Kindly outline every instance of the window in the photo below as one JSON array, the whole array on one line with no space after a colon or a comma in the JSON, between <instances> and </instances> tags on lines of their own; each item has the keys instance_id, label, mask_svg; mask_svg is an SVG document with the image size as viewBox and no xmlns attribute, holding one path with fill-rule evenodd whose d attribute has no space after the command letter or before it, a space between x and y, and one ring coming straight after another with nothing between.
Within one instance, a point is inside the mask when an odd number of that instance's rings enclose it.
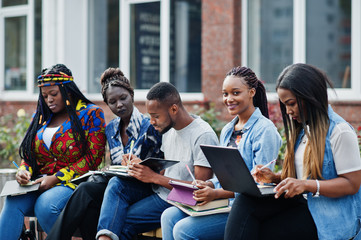
<instances>
[{"instance_id":1,"label":"window","mask_svg":"<svg viewBox=\"0 0 361 240\"><path fill-rule=\"evenodd\" d=\"M100 77L103 71L109 67L119 67L119 0L92 0L89 4L89 19L88 46L89 57L88 62L88 73L89 77L87 81L88 87L88 92L93 93L100 93Z\"/></svg>"},{"instance_id":2,"label":"window","mask_svg":"<svg viewBox=\"0 0 361 240\"><path fill-rule=\"evenodd\" d=\"M0 13L0 51L4 53L3 57L0 61L0 89L9 92L13 92L24 91L30 94L34 93L34 89L36 76L41 70L41 56L42 52L41 41L42 36L41 31L41 0L25 1L27 0L3 1L1 2Z\"/></svg>"},{"instance_id":3,"label":"window","mask_svg":"<svg viewBox=\"0 0 361 240\"><path fill-rule=\"evenodd\" d=\"M359 99L361 92L361 73L358 66L361 61L361 31L358 27L361 23L361 18L358 16L361 8L361 2L353 0L321 0L317 1L307 0L276 0L272 1L262 0L243 0L243 35L247 36L242 45L242 63L251 67L266 84L267 91L275 92L274 88L278 75L284 67L292 63L303 62L314 65L326 72L334 84L337 96L330 92L331 99Z\"/></svg>"},{"instance_id":4,"label":"window","mask_svg":"<svg viewBox=\"0 0 361 240\"><path fill-rule=\"evenodd\" d=\"M337 4L329 4L329 1L317 1L307 0L306 5L306 62L316 66L324 70L332 81L335 88L350 88L351 86L350 78L351 52L351 0L341 1L336 1Z\"/></svg>"},{"instance_id":5,"label":"window","mask_svg":"<svg viewBox=\"0 0 361 240\"><path fill-rule=\"evenodd\" d=\"M149 89L156 83L160 81L160 2L150 2L148 3L131 4L130 7L130 75L129 77L133 87L137 89Z\"/></svg>"},{"instance_id":6,"label":"window","mask_svg":"<svg viewBox=\"0 0 361 240\"><path fill-rule=\"evenodd\" d=\"M27 20L25 16L18 17L8 17L4 19L5 27L5 46L4 44L5 52L5 81L4 86L5 90L26 90L26 68L27 63L26 59L27 55L26 42L27 37L26 32L26 20Z\"/></svg>"},{"instance_id":7,"label":"window","mask_svg":"<svg viewBox=\"0 0 361 240\"><path fill-rule=\"evenodd\" d=\"M163 81L170 82L176 86L179 91L183 93L182 98L186 99L184 95L193 94L190 98L196 100L203 98L192 93L201 93L201 0L95 0L91 0L88 6L88 51L89 55L88 62L88 92L93 93L99 93L100 86L99 81L102 72L109 67L119 67L129 79L132 85L137 90L136 98L143 99L148 89L158 82Z\"/></svg>"},{"instance_id":8,"label":"window","mask_svg":"<svg viewBox=\"0 0 361 240\"><path fill-rule=\"evenodd\" d=\"M201 34L201 0L173 0L171 3L170 35L170 82L177 87L178 91L183 92L201 92Z\"/></svg>"},{"instance_id":9,"label":"window","mask_svg":"<svg viewBox=\"0 0 361 240\"><path fill-rule=\"evenodd\" d=\"M248 19L247 38L248 54L246 58L248 65L265 84L266 90L271 91L275 89L275 82L279 74L284 67L292 63L293 55L293 16L292 12L293 4L293 0L279 0L275 1L263 0L253 0L248 2Z\"/></svg>"},{"instance_id":10,"label":"window","mask_svg":"<svg viewBox=\"0 0 361 240\"><path fill-rule=\"evenodd\" d=\"M28 4L28 1L26 0L2 0L2 7L16 6L19 5Z\"/></svg>"}]
</instances>

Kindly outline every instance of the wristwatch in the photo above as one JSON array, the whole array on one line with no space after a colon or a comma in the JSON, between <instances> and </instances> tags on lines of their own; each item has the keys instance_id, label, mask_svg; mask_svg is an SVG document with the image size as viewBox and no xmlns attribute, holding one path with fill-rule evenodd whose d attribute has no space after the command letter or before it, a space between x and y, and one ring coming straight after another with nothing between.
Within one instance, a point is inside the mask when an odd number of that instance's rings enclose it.
<instances>
[{"instance_id":1,"label":"wristwatch","mask_svg":"<svg viewBox=\"0 0 361 240\"><path fill-rule=\"evenodd\" d=\"M319 197L320 193L319 192L320 188L320 184L318 180L319 179L315 179L317 186L317 188L316 192L311 196L315 197Z\"/></svg>"}]
</instances>

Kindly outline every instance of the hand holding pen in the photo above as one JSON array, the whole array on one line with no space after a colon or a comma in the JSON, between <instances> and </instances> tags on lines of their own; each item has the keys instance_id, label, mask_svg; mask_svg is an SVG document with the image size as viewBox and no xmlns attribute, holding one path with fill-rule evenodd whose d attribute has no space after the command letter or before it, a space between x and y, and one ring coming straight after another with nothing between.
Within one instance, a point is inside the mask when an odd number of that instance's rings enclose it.
<instances>
[{"instance_id":1,"label":"hand holding pen","mask_svg":"<svg viewBox=\"0 0 361 240\"><path fill-rule=\"evenodd\" d=\"M123 155L123 160L122 165L130 166L128 165L131 163L132 153L134 145L134 140L132 140L130 146L130 151L129 149L128 157L127 157Z\"/></svg>"},{"instance_id":2,"label":"hand holding pen","mask_svg":"<svg viewBox=\"0 0 361 240\"><path fill-rule=\"evenodd\" d=\"M17 164L16 165L15 161L12 161L12 162L16 167L18 170L18 172L16 174L16 179L18 183L22 185L27 184L28 184L31 178L31 176L30 172L29 172L25 170L21 170Z\"/></svg>"},{"instance_id":3,"label":"hand holding pen","mask_svg":"<svg viewBox=\"0 0 361 240\"><path fill-rule=\"evenodd\" d=\"M261 183L272 183L274 178L275 178L275 173L274 173L267 167L269 166L273 163L277 161L275 160L277 159L273 160L267 164L263 166L257 165L253 171L251 173L254 178L256 182Z\"/></svg>"}]
</instances>

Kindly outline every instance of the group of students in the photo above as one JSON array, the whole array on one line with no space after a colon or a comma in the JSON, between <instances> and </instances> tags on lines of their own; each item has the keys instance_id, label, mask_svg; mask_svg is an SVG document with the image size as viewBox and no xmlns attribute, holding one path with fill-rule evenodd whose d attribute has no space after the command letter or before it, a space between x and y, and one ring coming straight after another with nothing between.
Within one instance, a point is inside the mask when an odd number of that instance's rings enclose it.
<instances>
[{"instance_id":1,"label":"group of students","mask_svg":"<svg viewBox=\"0 0 361 240\"><path fill-rule=\"evenodd\" d=\"M314 66L303 64L293 64L284 69L278 78L276 89L279 97L287 144L282 171L278 174L262 166L277 158L282 142L276 127L268 118L266 91L262 83L251 69L244 67L235 67L227 73L222 85L223 103L234 119L223 128L219 140L209 124L200 118L187 112L177 90L171 83L156 83L147 93L146 106L149 118L142 114L134 105L134 91L129 81L118 68L109 68L101 76L102 95L105 103L117 117L105 126L104 112L81 93L74 82L71 71L64 65L58 64L44 70L38 79L40 91L37 110L20 148L21 166L15 178L21 185L33 180L40 184L40 191L29 193L25 195L7 197L0 218L0 239L18 240L23 227L24 216L36 216L40 224L47 234L47 239L70 239L76 230L80 231L83 239L131 239L139 233L162 227L162 239L360 239L361 215L361 163L357 137L353 129L347 122L334 112L328 103L327 86L333 86L325 74ZM276 183L275 196L259 198L223 190L200 148L200 144L228 146L237 148L258 183ZM190 217L166 201L171 188L169 179L195 184L200 188L194 192L194 198L202 205L217 198L230 198L231 212L197 217ZM91 170L97 169L104 156L106 140L109 146L111 165L125 164L131 159L128 172L133 178L108 177L101 175L94 175L77 187L71 180ZM158 174L138 162L150 156L181 161ZM187 172L187 164L196 180Z\"/></svg>"}]
</instances>

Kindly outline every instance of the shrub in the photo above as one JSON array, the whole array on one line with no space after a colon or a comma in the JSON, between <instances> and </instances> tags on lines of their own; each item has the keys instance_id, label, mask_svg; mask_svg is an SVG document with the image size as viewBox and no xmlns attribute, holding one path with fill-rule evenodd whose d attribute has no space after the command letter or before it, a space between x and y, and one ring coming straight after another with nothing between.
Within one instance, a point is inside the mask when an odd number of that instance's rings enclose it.
<instances>
[{"instance_id":1,"label":"shrub","mask_svg":"<svg viewBox=\"0 0 361 240\"><path fill-rule=\"evenodd\" d=\"M20 164L20 159L18 151L19 151L19 147L21 143L30 124L31 118L28 114L25 113L24 109L19 109L15 117L13 114L5 115L0 117L0 163L5 166L9 166L11 161L15 161Z\"/></svg>"},{"instance_id":2,"label":"shrub","mask_svg":"<svg viewBox=\"0 0 361 240\"><path fill-rule=\"evenodd\" d=\"M210 125L217 135L219 138L220 133L222 129L226 124L227 122L219 120L218 117L220 114L220 112L217 112L215 108L215 104L211 102L209 108L200 107L199 105L194 105L193 110L194 108L194 114L198 115L199 116L205 121L210 124Z\"/></svg>"}]
</instances>

